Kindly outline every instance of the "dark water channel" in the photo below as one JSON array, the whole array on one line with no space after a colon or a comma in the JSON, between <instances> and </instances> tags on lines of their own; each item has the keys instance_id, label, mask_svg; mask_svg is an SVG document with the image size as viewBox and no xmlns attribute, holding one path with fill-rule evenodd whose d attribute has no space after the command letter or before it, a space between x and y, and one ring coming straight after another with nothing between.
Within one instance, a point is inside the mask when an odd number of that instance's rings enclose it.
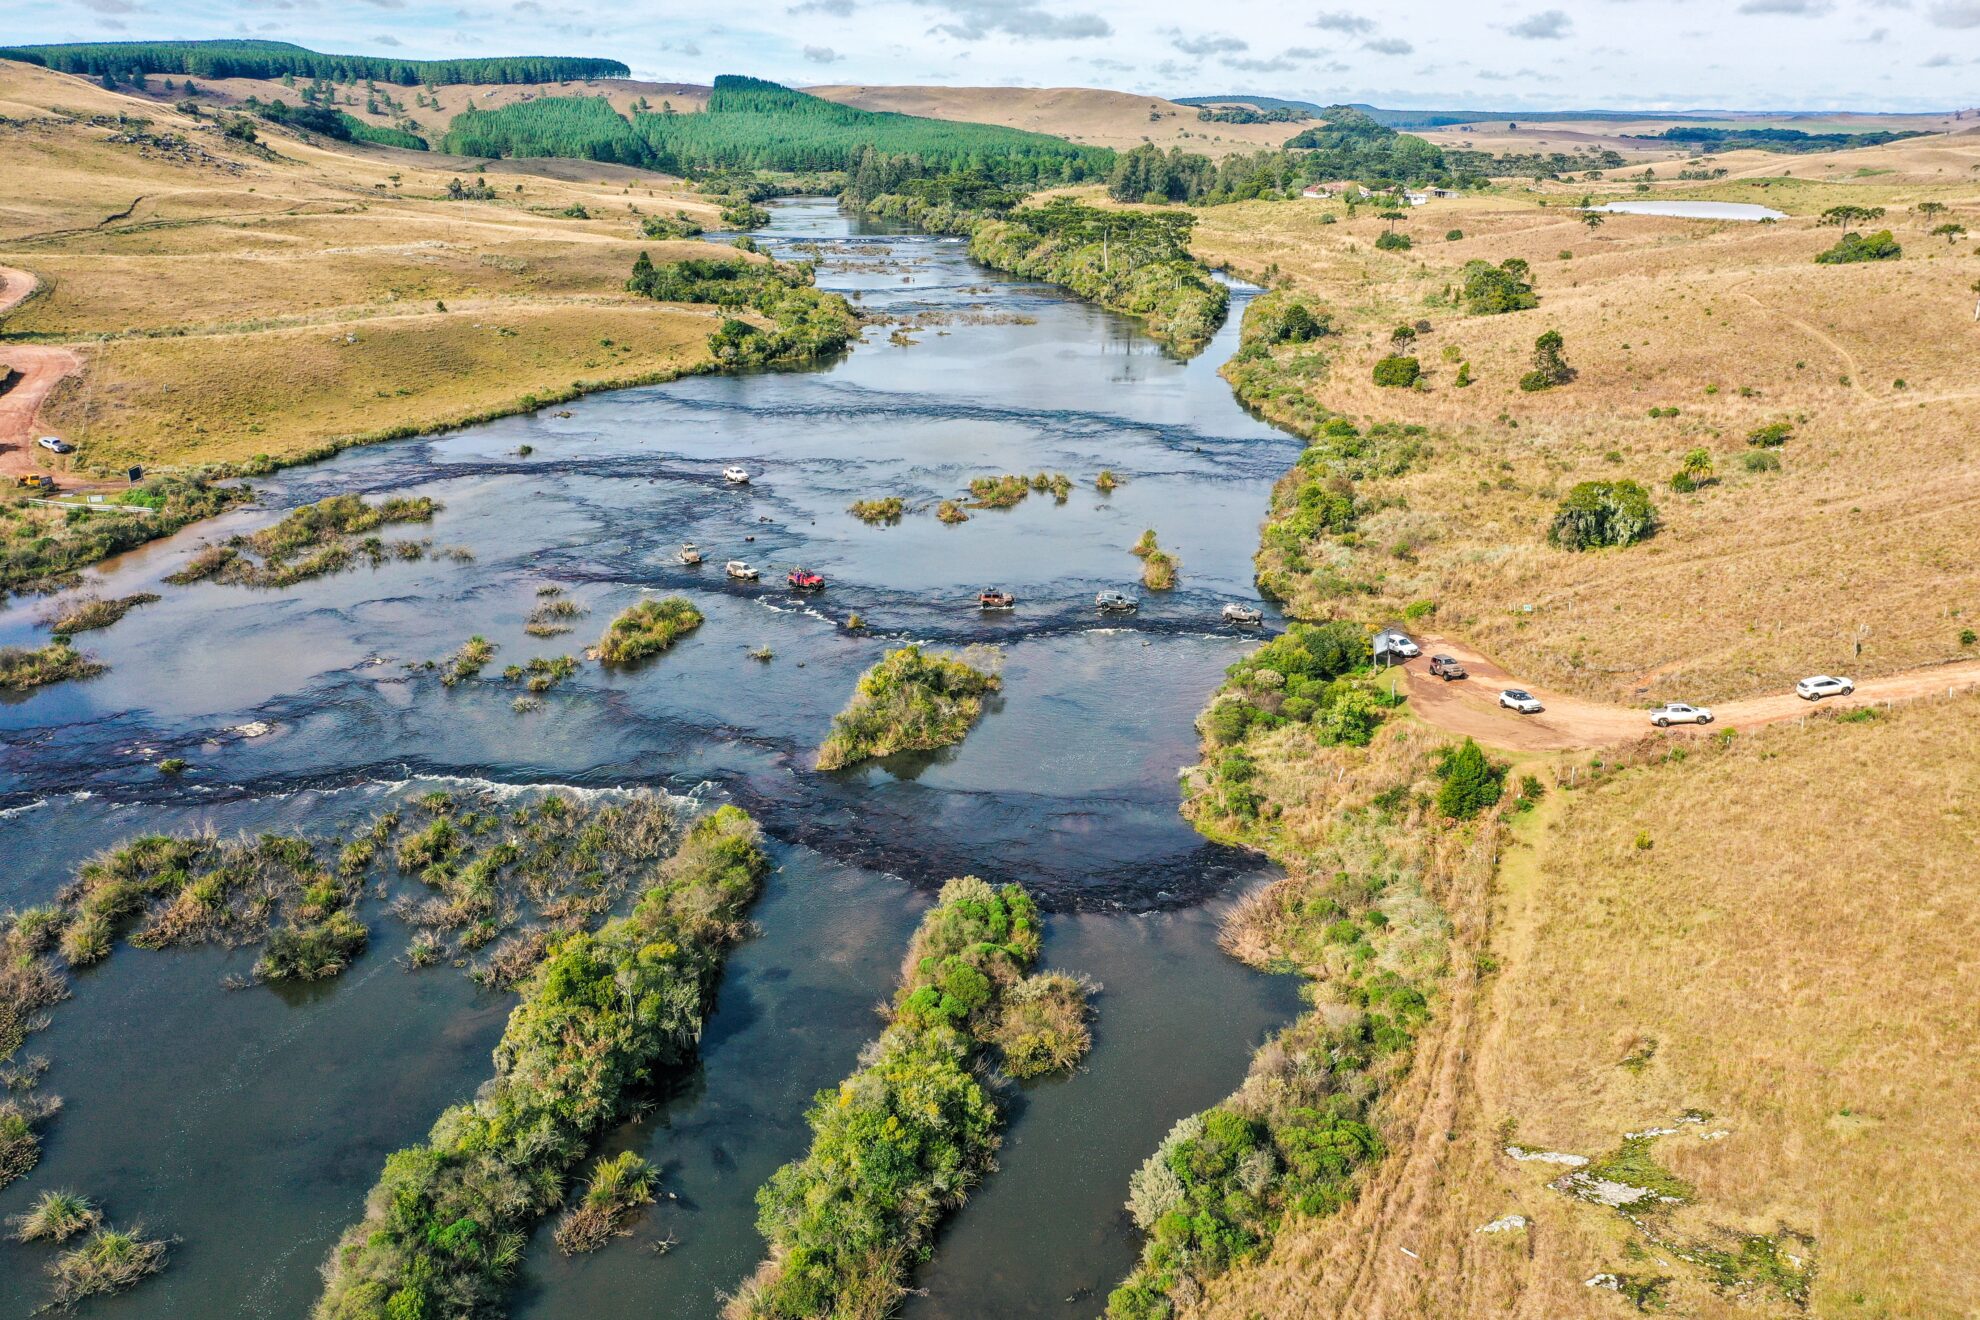
<instances>
[{"instance_id":1,"label":"dark water channel","mask_svg":"<svg viewBox=\"0 0 1980 1320\"><path fill-rule=\"evenodd\" d=\"M1256 1043L1297 1008L1292 983L1247 972L1215 948L1221 905L1264 876L1252 860L1202 842L1175 814L1175 772L1195 755L1191 719L1227 664L1251 643L1215 624L1224 601L1252 598L1250 559L1267 491L1298 446L1236 407L1215 369L1235 349L1235 322L1194 362L1176 363L1125 321L1039 286L1009 284L972 263L956 241L858 227L821 202L779 206L770 245L823 244L822 282L891 317L934 319L901 347L878 325L850 357L824 371L697 379L608 395L446 436L376 447L256 483L262 504L128 557L91 587L165 597L84 642L111 672L0 705L0 906L44 900L90 852L139 832L186 829L336 831L408 793L444 786L505 793L644 787L749 806L768 828L780 867L755 915L762 932L733 955L699 1063L610 1141L653 1158L667 1193L627 1239L568 1262L539 1233L514 1298L518 1316L709 1316L758 1257L753 1190L805 1144L804 1105L852 1066L931 886L952 873L1025 881L1053 910L1046 959L1105 983L1089 1068L1016 1095L1001 1168L947 1229L910 1316L1090 1315L1135 1250L1120 1209L1129 1173L1175 1119L1228 1091ZM393 1151L482 1081L510 1002L444 967L409 975L392 960L405 935L379 916L370 953L339 980L298 992L221 989L253 952L124 950L86 974L26 1051L53 1061L44 1089L65 1099L37 1172L0 1194L2 1216L47 1187L72 1187L181 1240L167 1274L92 1310L117 1317L302 1316L315 1296L321 1260ZM338 493L432 495L446 507L423 534L474 554L359 570L281 591L159 585L201 539L266 525L289 507ZM807 759L862 670L899 639L1002 646L1006 690L961 748L840 775L818 776ZM521 714L500 665L580 650L616 611L653 591L691 594L708 622L658 662L618 673L589 666ZM945 527L928 510L978 475L1044 469L1080 483L1063 506L1043 495ZM1134 586L1139 564L1126 549L1147 526L1181 559L1183 587L1108 625L1090 607L1097 589ZM25 1314L42 1301L43 1250L0 1244L0 1313ZM445 657L473 632L501 648L484 678L449 689L406 663ZM593 611L568 637L529 638L521 625L549 582ZM898 526L869 528L843 511L853 499L890 494L910 500ZM39 640L31 604L0 614L0 645ZM781 580L798 563L828 576L823 596L796 602ZM979 616L974 592L994 583L1020 596L1011 616ZM722 580L729 556L764 568L760 588ZM691 538L709 562L682 568L673 551ZM1103 466L1124 480L1108 497L1090 485ZM745 490L721 480L729 462L756 474ZM154 768L168 754L192 763L177 780Z\"/></svg>"}]
</instances>

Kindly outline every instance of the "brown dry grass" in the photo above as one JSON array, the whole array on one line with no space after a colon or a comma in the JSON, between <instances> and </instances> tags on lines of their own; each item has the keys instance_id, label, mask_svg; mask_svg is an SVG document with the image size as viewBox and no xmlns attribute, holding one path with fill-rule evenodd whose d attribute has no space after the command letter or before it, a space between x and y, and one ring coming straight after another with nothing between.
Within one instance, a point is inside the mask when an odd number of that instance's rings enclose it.
<instances>
[{"instance_id":1,"label":"brown dry grass","mask_svg":"<svg viewBox=\"0 0 1980 1320\"><path fill-rule=\"evenodd\" d=\"M815 96L860 108L910 114L929 118L992 124L1058 136L1085 145L1127 150L1146 143L1219 157L1235 152L1278 147L1306 126L1296 122L1247 125L1201 121L1196 106L1181 105L1159 97L1089 88L890 86L843 85L806 88Z\"/></svg>"},{"instance_id":2,"label":"brown dry grass","mask_svg":"<svg viewBox=\"0 0 1980 1320\"><path fill-rule=\"evenodd\" d=\"M1818 718L1622 770L1589 788L1553 791L1515 827L1489 901L1489 954L1504 971L1472 980L1460 972L1383 1131L1392 1151L1355 1204L1336 1216L1290 1225L1269 1257L1218 1286L1202 1313L1215 1316L1512 1317L1522 1320L1634 1314L1626 1302L1585 1282L1603 1271L1668 1277L1667 1311L1709 1320L1803 1315L1951 1320L1976 1313L1980 1292L1964 1245L1980 1239L1980 1213L1964 1189L1980 1169L1980 1125L1969 1102L1980 1086L1972 1030L1980 999L1967 968L1980 933L1970 861L1980 843L1972 767L1980 758L1980 698L1967 696L1898 707L1861 722ZM1728 1296L1609 1210L1572 1200L1546 1186L1561 1169L1506 1159L1504 1144L1601 1157L1627 1133L1665 1124L1692 1107L1712 1117L1655 1143L1655 1158L1696 1189L1694 1203L1667 1212L1666 1238L1719 1244L1785 1227L1814 1235L1815 1286L1805 1313L1759 1288ZM1271 765L1275 797L1305 775L1317 813L1284 840L1298 849L1325 849L1331 808L1359 791L1322 756L1310 767ZM1481 947L1488 902L1458 885L1443 890L1461 947ZM1528 1230L1482 1236L1476 1229L1509 1212L1528 1217ZM1274 937L1239 926L1261 953ZM1646 1067L1621 1064L1654 1042Z\"/></svg>"},{"instance_id":3,"label":"brown dry grass","mask_svg":"<svg viewBox=\"0 0 1980 1320\"><path fill-rule=\"evenodd\" d=\"M487 202L442 201L449 179L470 176L473 162L416 153L313 145L264 128L274 160L227 142L211 125L158 103L22 64L0 64L0 111L21 122L0 126L0 169L31 184L0 197L0 263L35 273L44 288L6 318L7 333L66 342L84 352L86 370L43 409L43 425L79 443L85 467L304 453L330 440L404 427L423 428L518 406L524 395L568 391L574 383L653 379L701 364L709 323L703 310L665 307L624 294L621 283L642 248L660 258L704 246L640 240L637 215L684 210L712 222L715 210L666 177L585 162L507 163L487 176L499 197ZM109 142L118 129L62 114L146 116L151 134L178 133L195 147L190 160L150 145ZM578 203L591 219L560 214Z\"/></svg>"},{"instance_id":4,"label":"brown dry grass","mask_svg":"<svg viewBox=\"0 0 1980 1320\"><path fill-rule=\"evenodd\" d=\"M1980 1126L1969 1102L1980 1086L1972 1029L1980 1005L1969 967L1980 937L1971 860L1980 844L1973 766L1980 761L1980 699L1965 697L1895 709L1865 724L1820 720L1737 741L1732 749L1629 772L1576 798L1542 842L1540 864L1506 890L1505 975L1492 996L1494 1031L1481 1050L1478 1083L1486 1118L1513 1117L1525 1143L1595 1154L1631 1131L1695 1105L1733 1135L1715 1144L1670 1137L1659 1148L1666 1165L1699 1188L1699 1219L1757 1233L1785 1224L1814 1232L1820 1271L1810 1309L1821 1316L1958 1317L1980 1309L1980 1284L1959 1244L1980 1241L1980 1211L1965 1190L1980 1172ZM1537 1235L1543 1259L1534 1282L1562 1302L1588 1273L1613 1266L1614 1217L1556 1199L1522 1171L1513 1178L1523 1200L1567 1231ZM1649 1067L1633 1074L1616 1063L1633 1040L1658 1043ZM1686 1299L1700 1316L1739 1313L1709 1293Z\"/></svg>"},{"instance_id":5,"label":"brown dry grass","mask_svg":"<svg viewBox=\"0 0 1980 1320\"><path fill-rule=\"evenodd\" d=\"M1317 203L1255 203L1203 211L1194 246L1206 259L1291 280L1331 313L1341 334L1320 344L1331 366L1310 392L1323 406L1359 419L1418 422L1432 428L1435 455L1415 472L1368 488L1393 506L1365 519L1357 575L1377 579L1383 609L1423 598L1439 602L1438 625L1494 654L1514 672L1564 691L1612 700L1723 699L1775 689L1810 671L1886 673L1963 654L1956 637L1980 601L1970 548L1980 525L1980 455L1967 440L1980 416L1971 363L1975 340L1972 244L1948 245L1898 209L1931 190L1894 185L1883 190L1906 250L1902 262L1822 268L1811 260L1837 233L1800 219L1761 227L1613 215L1597 233L1524 191L1434 202L1404 223L1417 247L1394 255L1371 247L1384 222L1369 217L1325 226ZM1576 481L1622 477L1653 487L1665 528L1652 542L1627 551L1573 555L1546 547L1544 529L1558 499ZM1468 258L1532 262L1541 306L1505 316L1471 317L1442 297ZM1429 379L1420 392L1377 388L1369 374L1398 322L1430 321L1414 348ZM1537 335L1551 327L1563 333L1578 381L1538 395L1517 390ZM1739 467L1754 426L1797 418L1780 472L1748 474ZM1720 481L1690 496L1665 488L1683 453L1697 446L1714 454ZM1980 230L1980 184L1936 192ZM1796 184L1795 209L1816 211L1835 194ZM1476 384L1460 390L1447 347L1470 365ZM1679 407L1677 418L1649 419L1650 407Z\"/></svg>"}]
</instances>

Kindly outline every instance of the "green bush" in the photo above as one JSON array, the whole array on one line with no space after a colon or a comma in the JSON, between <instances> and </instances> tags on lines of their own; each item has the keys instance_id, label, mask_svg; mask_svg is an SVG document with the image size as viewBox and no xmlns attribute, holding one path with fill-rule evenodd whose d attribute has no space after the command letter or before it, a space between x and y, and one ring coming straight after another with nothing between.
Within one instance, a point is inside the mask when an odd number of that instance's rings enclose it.
<instances>
[{"instance_id":1,"label":"green bush","mask_svg":"<svg viewBox=\"0 0 1980 1320\"><path fill-rule=\"evenodd\" d=\"M1626 546L1648 538L1657 528L1657 514L1646 490L1634 480L1579 482L1557 508L1548 536L1551 544L1571 551L1611 546Z\"/></svg>"},{"instance_id":2,"label":"green bush","mask_svg":"<svg viewBox=\"0 0 1980 1320\"><path fill-rule=\"evenodd\" d=\"M1378 250L1391 251L1405 251L1413 248L1412 240L1408 235L1388 229L1376 238L1374 245Z\"/></svg>"},{"instance_id":3,"label":"green bush","mask_svg":"<svg viewBox=\"0 0 1980 1320\"><path fill-rule=\"evenodd\" d=\"M1844 233L1837 243L1816 256L1815 261L1820 264L1843 264L1872 261L1895 260L1901 256L1902 250L1889 229L1865 236L1852 231Z\"/></svg>"},{"instance_id":4,"label":"green bush","mask_svg":"<svg viewBox=\"0 0 1980 1320\"><path fill-rule=\"evenodd\" d=\"M1530 282L1530 265L1522 259L1510 258L1495 266L1481 259L1468 262L1463 269L1462 295L1468 311L1475 315L1500 314L1537 307L1538 300Z\"/></svg>"},{"instance_id":5,"label":"green bush","mask_svg":"<svg viewBox=\"0 0 1980 1320\"><path fill-rule=\"evenodd\" d=\"M1436 800L1438 809L1445 815L1457 819L1469 819L1498 802L1502 794L1506 768L1491 762L1473 739L1467 737L1464 742L1449 750L1440 763L1437 772L1441 781Z\"/></svg>"},{"instance_id":6,"label":"green bush","mask_svg":"<svg viewBox=\"0 0 1980 1320\"><path fill-rule=\"evenodd\" d=\"M1755 448L1772 449L1781 448L1794 434L1792 424L1785 421L1776 421L1753 429L1747 436L1747 443Z\"/></svg>"},{"instance_id":7,"label":"green bush","mask_svg":"<svg viewBox=\"0 0 1980 1320\"><path fill-rule=\"evenodd\" d=\"M1390 355L1376 361L1373 370L1373 380L1379 386L1394 388L1406 388L1414 386L1421 374L1420 362L1415 356Z\"/></svg>"}]
</instances>

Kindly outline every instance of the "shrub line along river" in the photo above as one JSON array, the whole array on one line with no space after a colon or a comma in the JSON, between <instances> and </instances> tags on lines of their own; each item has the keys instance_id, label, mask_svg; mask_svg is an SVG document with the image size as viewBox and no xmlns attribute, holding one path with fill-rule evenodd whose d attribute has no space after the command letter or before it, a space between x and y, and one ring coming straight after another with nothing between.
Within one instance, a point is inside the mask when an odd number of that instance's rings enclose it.
<instances>
[{"instance_id":1,"label":"shrub line along river","mask_svg":"<svg viewBox=\"0 0 1980 1320\"><path fill-rule=\"evenodd\" d=\"M1104 983L1088 1069L1017 1093L1001 1166L944 1233L910 1316L1090 1315L1137 1248L1121 1207L1129 1174L1173 1122L1232 1089L1257 1043L1298 1009L1295 982L1248 972L1215 947L1222 905L1266 874L1253 858L1203 842L1177 815L1175 775L1196 756L1192 719L1228 664L1255 643L1217 625L1223 602L1254 599L1250 562L1269 489L1301 446L1239 408L1215 370L1234 350L1243 297L1206 353L1179 363L1120 317L972 264L959 240L890 231L806 200L778 205L764 242L782 256L819 243L822 282L887 318L843 361L815 371L708 377L593 396L556 410L349 453L257 483L262 507L227 515L109 565L97 591L164 595L86 642L110 672L0 704L0 905L45 901L93 851L142 831L333 831L432 787L499 795L644 787L747 806L765 822L779 868L755 914L760 933L733 954L697 1069L668 1083L606 1149L638 1148L659 1165L663 1195L628 1239L567 1261L538 1233L513 1300L517 1316L709 1316L760 1255L752 1194L773 1168L803 1151L807 1100L851 1069L933 884L954 873L1027 883L1051 911L1045 960ZM125 949L84 974L25 1052L52 1060L44 1091L65 1098L37 1171L0 1194L1 1216L50 1186L76 1189L181 1240L169 1271L98 1311L125 1317L301 1316L315 1297L321 1260L393 1151L482 1081L512 997L479 991L455 968L403 971L404 928L374 911L372 949L339 979L299 989L222 990L254 951ZM281 591L160 584L203 540L266 525L290 507L342 493L431 495L446 507L419 535L473 554L364 568ZM861 671L900 639L1003 647L1005 688L961 747L827 776L808 759ZM691 595L708 622L666 656L620 672L589 666L518 713L502 665L580 651L618 610L654 591ZM1078 483L1064 505L1047 494L946 527L929 510L975 476L1045 470ZM1182 584L1122 623L1093 614L1095 590L1135 587L1134 539L1149 526L1182 562ZM592 611L570 636L535 638L522 631L541 585L557 585ZM0 1308L38 1305L42 1252L0 1244ZM476 632L499 646L487 674L449 689L428 669ZM905 496L900 524L869 528L844 511L855 498ZM784 571L800 564L827 576L823 596L800 602L782 588ZM0 614L0 645L36 640L35 606ZM996 584L1020 598L1008 617L979 616L974 593ZM738 589L720 576L730 556L764 567L762 586ZM684 539L705 550L700 569L674 561ZM756 474L746 489L721 481L730 462ZM1102 467L1124 480L1110 496L1091 486ZM178 778L156 771L165 755L192 763Z\"/></svg>"}]
</instances>

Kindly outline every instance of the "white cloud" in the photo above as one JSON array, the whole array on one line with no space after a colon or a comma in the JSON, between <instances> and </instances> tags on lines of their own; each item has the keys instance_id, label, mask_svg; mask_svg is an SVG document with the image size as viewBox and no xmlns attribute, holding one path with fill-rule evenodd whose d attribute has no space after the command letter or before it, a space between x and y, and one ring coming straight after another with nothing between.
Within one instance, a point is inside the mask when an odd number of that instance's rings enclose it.
<instances>
[{"instance_id":1,"label":"white cloud","mask_svg":"<svg viewBox=\"0 0 1980 1320\"><path fill-rule=\"evenodd\" d=\"M1928 9L1927 14L1929 20L1933 25L1944 28L1961 30L1980 28L1980 0L1942 0Z\"/></svg>"},{"instance_id":2,"label":"white cloud","mask_svg":"<svg viewBox=\"0 0 1980 1320\"><path fill-rule=\"evenodd\" d=\"M1523 39L1552 40L1564 39L1572 32L1573 23L1567 14L1559 10L1547 10L1532 15L1510 26L1507 30L1512 35ZM1748 0L1763 3L1771 0Z\"/></svg>"},{"instance_id":3,"label":"white cloud","mask_svg":"<svg viewBox=\"0 0 1980 1320\"><path fill-rule=\"evenodd\" d=\"M1102 16L1085 11L1059 15L1047 11L1040 0L915 0L921 4L946 10L956 16L957 22L936 25L934 31L961 41L978 41L994 32L1022 39L1066 40L1089 39L1112 35L1113 28Z\"/></svg>"},{"instance_id":4,"label":"white cloud","mask_svg":"<svg viewBox=\"0 0 1980 1320\"><path fill-rule=\"evenodd\" d=\"M1249 49L1249 43L1242 39L1225 34L1207 34L1191 37L1185 37L1179 34L1170 42L1177 51L1194 56L1230 53Z\"/></svg>"},{"instance_id":5,"label":"white cloud","mask_svg":"<svg viewBox=\"0 0 1980 1320\"><path fill-rule=\"evenodd\" d=\"M830 47L811 45L805 45L802 49L802 55L805 60L812 63L827 64L842 61L845 57Z\"/></svg>"},{"instance_id":6,"label":"white cloud","mask_svg":"<svg viewBox=\"0 0 1980 1320\"><path fill-rule=\"evenodd\" d=\"M1408 41L1398 38L1377 38L1363 43L1363 49L1378 54L1394 56L1411 54L1415 48Z\"/></svg>"},{"instance_id":7,"label":"white cloud","mask_svg":"<svg viewBox=\"0 0 1980 1320\"><path fill-rule=\"evenodd\" d=\"M1366 17L1346 11L1331 11L1318 14L1308 25L1349 35L1366 35L1376 31L1376 24Z\"/></svg>"},{"instance_id":8,"label":"white cloud","mask_svg":"<svg viewBox=\"0 0 1980 1320\"><path fill-rule=\"evenodd\" d=\"M856 7L854 0L803 0L803 2L789 7L786 12L793 14L816 12L838 17L849 17L854 11Z\"/></svg>"},{"instance_id":9,"label":"white cloud","mask_svg":"<svg viewBox=\"0 0 1980 1320\"><path fill-rule=\"evenodd\" d=\"M1738 7L1740 13L1758 15L1779 15L1803 17L1819 17L1829 14L1835 8L1831 0L1744 0Z\"/></svg>"}]
</instances>

